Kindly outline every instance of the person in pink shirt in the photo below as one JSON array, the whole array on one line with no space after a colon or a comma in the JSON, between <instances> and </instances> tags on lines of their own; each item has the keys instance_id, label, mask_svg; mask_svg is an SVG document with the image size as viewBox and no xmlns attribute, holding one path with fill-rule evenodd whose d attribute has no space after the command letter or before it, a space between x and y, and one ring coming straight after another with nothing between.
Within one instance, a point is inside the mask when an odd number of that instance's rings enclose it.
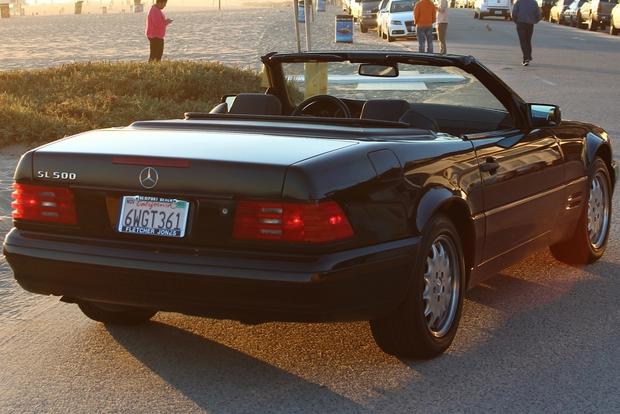
<instances>
[{"instance_id":1,"label":"person in pink shirt","mask_svg":"<svg viewBox=\"0 0 620 414\"><path fill-rule=\"evenodd\" d=\"M167 26L172 22L172 19L167 19L162 10L167 6L167 0L158 0L151 8L148 14L146 25L146 35L150 43L150 53L149 62L157 61L161 61L163 55L164 45L164 40Z\"/></svg>"}]
</instances>

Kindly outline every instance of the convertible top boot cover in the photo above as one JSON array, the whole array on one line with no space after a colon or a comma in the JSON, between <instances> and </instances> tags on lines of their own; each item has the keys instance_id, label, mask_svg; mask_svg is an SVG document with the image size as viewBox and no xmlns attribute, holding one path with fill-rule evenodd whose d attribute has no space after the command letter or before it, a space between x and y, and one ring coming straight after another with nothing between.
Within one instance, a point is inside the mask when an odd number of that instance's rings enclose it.
<instances>
[{"instance_id":1,"label":"convertible top boot cover","mask_svg":"<svg viewBox=\"0 0 620 414\"><path fill-rule=\"evenodd\" d=\"M367 100L364 105L361 112L360 118L365 119L371 119L389 121L398 122L403 114L411 109L409 103L404 100Z\"/></svg>"}]
</instances>

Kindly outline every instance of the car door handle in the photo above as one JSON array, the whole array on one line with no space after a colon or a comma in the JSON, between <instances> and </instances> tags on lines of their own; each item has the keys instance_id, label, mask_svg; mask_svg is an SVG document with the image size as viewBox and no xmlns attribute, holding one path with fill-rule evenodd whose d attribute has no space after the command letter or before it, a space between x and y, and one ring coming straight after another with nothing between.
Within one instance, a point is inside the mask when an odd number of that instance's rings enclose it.
<instances>
[{"instance_id":1,"label":"car door handle","mask_svg":"<svg viewBox=\"0 0 620 414\"><path fill-rule=\"evenodd\" d=\"M488 157L484 160L486 161L480 165L480 169L484 172L488 172L492 174L496 172L499 168L499 164L494 157Z\"/></svg>"}]
</instances>

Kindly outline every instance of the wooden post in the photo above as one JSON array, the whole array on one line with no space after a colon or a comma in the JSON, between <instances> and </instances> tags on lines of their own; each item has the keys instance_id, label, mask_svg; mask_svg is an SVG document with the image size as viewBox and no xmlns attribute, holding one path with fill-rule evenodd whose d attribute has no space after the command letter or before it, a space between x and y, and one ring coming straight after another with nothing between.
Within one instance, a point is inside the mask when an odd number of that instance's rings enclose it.
<instances>
[{"instance_id":1,"label":"wooden post","mask_svg":"<svg viewBox=\"0 0 620 414\"><path fill-rule=\"evenodd\" d=\"M296 37L297 52L299 53L301 52L301 48L300 35L298 19L299 17L299 4L298 0L293 0L294 10L294 21Z\"/></svg>"},{"instance_id":2,"label":"wooden post","mask_svg":"<svg viewBox=\"0 0 620 414\"><path fill-rule=\"evenodd\" d=\"M306 38L306 49L307 51L311 51L311 41L310 20L310 11L311 7L308 5L309 1L307 0L305 1L304 2L305 26Z\"/></svg>"}]
</instances>

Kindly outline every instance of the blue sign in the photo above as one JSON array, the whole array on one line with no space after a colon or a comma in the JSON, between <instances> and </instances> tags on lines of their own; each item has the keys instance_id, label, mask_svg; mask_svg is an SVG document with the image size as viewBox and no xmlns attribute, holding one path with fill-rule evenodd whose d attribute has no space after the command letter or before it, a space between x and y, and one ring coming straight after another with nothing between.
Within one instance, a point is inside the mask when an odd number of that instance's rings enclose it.
<instances>
[{"instance_id":1,"label":"blue sign","mask_svg":"<svg viewBox=\"0 0 620 414\"><path fill-rule=\"evenodd\" d=\"M305 23L305 8L303 0L298 3L298 17L297 21L300 23Z\"/></svg>"},{"instance_id":2,"label":"blue sign","mask_svg":"<svg viewBox=\"0 0 620 414\"><path fill-rule=\"evenodd\" d=\"M335 41L338 43L353 43L353 16L349 15L337 15L335 18Z\"/></svg>"}]
</instances>

